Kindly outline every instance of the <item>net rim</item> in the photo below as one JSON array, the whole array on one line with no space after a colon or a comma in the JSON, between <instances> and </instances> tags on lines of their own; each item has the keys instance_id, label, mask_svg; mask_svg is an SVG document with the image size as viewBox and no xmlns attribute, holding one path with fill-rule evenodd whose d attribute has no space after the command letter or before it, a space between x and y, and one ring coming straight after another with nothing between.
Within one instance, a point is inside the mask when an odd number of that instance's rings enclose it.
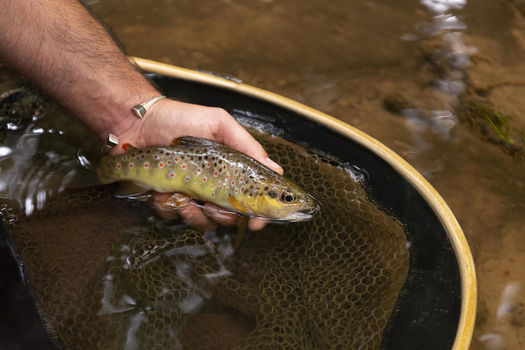
<instances>
[{"instance_id":1,"label":"net rim","mask_svg":"<svg viewBox=\"0 0 525 350\"><path fill-rule=\"evenodd\" d=\"M399 155L374 138L344 122L324 113L288 98L241 82L235 79L228 79L210 74L138 57L129 57L130 61L143 71L210 85L234 91L241 94L257 98L290 110L323 125L335 132L346 137L370 150L390 165L414 187L426 201L438 217L446 232L455 252L461 277L461 309L458 327L452 350L465 350L469 349L474 328L477 303L477 283L474 262L468 242L457 220L449 207L433 186L415 169Z\"/></svg>"}]
</instances>

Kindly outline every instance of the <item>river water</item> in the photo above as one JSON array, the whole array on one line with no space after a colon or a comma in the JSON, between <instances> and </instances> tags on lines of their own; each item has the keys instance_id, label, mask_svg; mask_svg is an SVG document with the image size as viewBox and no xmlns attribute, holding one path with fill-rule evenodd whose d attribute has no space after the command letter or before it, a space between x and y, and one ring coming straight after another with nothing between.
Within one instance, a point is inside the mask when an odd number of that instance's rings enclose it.
<instances>
[{"instance_id":1,"label":"river water","mask_svg":"<svg viewBox=\"0 0 525 350\"><path fill-rule=\"evenodd\" d=\"M203 0L197 3L179 0L91 0L86 3L112 30L128 54L184 67L231 75L251 85L281 94L327 113L364 131L401 155L429 180L449 205L463 228L473 253L478 277L478 313L472 344L473 349L519 349L525 346L525 120L525 0L484 1L480 0L447 0L351 1ZM4 68L0 73L0 79L7 81L12 75Z\"/></svg>"}]
</instances>

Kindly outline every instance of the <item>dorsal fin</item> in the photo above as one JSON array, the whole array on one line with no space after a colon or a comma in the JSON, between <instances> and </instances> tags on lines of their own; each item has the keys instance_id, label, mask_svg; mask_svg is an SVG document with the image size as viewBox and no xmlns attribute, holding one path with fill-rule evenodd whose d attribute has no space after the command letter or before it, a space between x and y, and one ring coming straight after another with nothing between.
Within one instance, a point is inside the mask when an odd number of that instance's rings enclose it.
<instances>
[{"instance_id":1,"label":"dorsal fin","mask_svg":"<svg viewBox=\"0 0 525 350\"><path fill-rule=\"evenodd\" d=\"M217 145L217 142L204 138L197 137L191 136L185 136L174 139L171 144L173 146L185 145L204 146L213 146Z\"/></svg>"}]
</instances>

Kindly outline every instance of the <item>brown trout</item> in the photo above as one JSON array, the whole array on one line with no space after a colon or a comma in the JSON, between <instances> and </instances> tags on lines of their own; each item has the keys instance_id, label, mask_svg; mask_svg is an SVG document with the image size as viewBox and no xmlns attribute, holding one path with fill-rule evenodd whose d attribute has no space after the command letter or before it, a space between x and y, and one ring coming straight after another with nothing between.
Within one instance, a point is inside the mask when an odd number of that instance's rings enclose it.
<instances>
[{"instance_id":1,"label":"brown trout","mask_svg":"<svg viewBox=\"0 0 525 350\"><path fill-rule=\"evenodd\" d=\"M188 136L176 139L172 146L141 149L127 147L125 154L114 156L104 156L98 171L99 178L104 183L123 181L130 181L144 189L164 193L180 192L198 200L212 203L248 216L290 221L304 221L310 219L317 208L315 199L291 181L278 174L245 154L210 140Z\"/></svg>"}]
</instances>

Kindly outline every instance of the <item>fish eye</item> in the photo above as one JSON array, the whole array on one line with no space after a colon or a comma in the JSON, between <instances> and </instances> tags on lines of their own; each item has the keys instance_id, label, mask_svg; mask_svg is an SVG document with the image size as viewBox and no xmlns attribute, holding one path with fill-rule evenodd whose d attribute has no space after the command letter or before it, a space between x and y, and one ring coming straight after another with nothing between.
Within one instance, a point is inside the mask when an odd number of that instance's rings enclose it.
<instances>
[{"instance_id":1,"label":"fish eye","mask_svg":"<svg viewBox=\"0 0 525 350\"><path fill-rule=\"evenodd\" d=\"M286 202L288 203L292 202L296 199L294 194L292 193L286 192L282 192L280 198L282 202Z\"/></svg>"}]
</instances>

